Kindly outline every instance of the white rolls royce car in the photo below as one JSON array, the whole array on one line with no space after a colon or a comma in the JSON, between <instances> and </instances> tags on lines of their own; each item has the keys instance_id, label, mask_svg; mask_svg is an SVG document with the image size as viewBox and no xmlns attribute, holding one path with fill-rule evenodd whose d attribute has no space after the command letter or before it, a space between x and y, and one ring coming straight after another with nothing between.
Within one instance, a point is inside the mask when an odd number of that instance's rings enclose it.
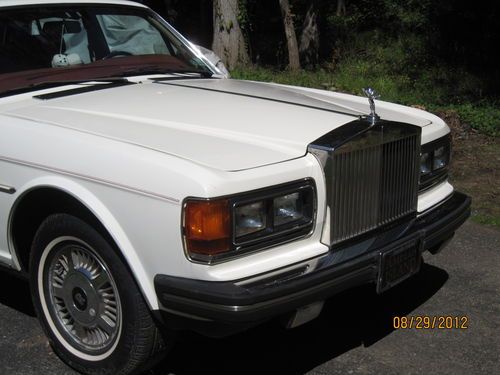
<instances>
[{"instance_id":1,"label":"white rolls royce car","mask_svg":"<svg viewBox=\"0 0 500 375\"><path fill-rule=\"evenodd\" d=\"M450 157L450 130L440 118L421 110L380 101L372 89L364 90L368 98L312 89L227 79L193 46L155 13L141 4L118 0L2 0L0 4L0 264L4 270L29 278L34 308L57 356L80 372L91 374L126 374L141 371L171 345L176 330L190 330L221 337L278 317L286 317L290 329L318 316L324 300L349 287L369 283L380 293L419 272L423 251L438 252L470 214L470 198L454 190L447 180Z\"/></svg>"}]
</instances>

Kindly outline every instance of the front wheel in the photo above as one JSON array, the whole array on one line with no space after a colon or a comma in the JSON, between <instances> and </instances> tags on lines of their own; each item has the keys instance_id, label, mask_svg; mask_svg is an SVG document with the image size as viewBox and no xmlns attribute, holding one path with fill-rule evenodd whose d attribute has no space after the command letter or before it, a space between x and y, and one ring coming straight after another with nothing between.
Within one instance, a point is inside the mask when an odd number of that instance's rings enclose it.
<instances>
[{"instance_id":1,"label":"front wheel","mask_svg":"<svg viewBox=\"0 0 500 375\"><path fill-rule=\"evenodd\" d=\"M30 264L31 276L31 290L35 308L40 321L56 354L70 366L81 372L89 374L129 374L146 367L149 359L163 352L163 341L142 296L128 270L111 245L94 229L86 223L75 217L65 214L57 214L49 217L43 222L36 234L32 247Z\"/></svg>"}]
</instances>

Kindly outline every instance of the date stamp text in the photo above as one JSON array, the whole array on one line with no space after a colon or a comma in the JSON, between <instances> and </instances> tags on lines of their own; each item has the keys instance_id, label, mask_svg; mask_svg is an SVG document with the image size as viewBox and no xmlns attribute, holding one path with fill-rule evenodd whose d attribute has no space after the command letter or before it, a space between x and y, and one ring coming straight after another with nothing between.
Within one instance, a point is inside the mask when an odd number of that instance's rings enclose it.
<instances>
[{"instance_id":1,"label":"date stamp text","mask_svg":"<svg viewBox=\"0 0 500 375\"><path fill-rule=\"evenodd\" d=\"M393 319L393 329L418 329L422 330L433 329L438 329L447 330L456 329L463 330L468 329L469 323L469 318L466 316L446 316L395 316Z\"/></svg>"}]
</instances>

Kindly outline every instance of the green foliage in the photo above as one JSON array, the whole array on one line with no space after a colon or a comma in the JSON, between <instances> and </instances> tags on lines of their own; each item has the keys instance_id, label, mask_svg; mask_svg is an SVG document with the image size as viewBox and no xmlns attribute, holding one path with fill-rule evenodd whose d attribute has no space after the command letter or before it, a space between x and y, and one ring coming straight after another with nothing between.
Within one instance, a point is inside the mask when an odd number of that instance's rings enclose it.
<instances>
[{"instance_id":1,"label":"green foliage","mask_svg":"<svg viewBox=\"0 0 500 375\"><path fill-rule=\"evenodd\" d=\"M483 103L475 105L469 103L464 104L452 105L449 108L455 109L459 115L461 120L467 124L485 134L493 136L500 136L500 108L496 105L488 103Z\"/></svg>"},{"instance_id":2,"label":"green foliage","mask_svg":"<svg viewBox=\"0 0 500 375\"><path fill-rule=\"evenodd\" d=\"M376 31L385 38L398 38L410 35L418 35L421 42L427 41L433 32L430 15L433 8L433 2L429 0L383 0L379 1L367 0L349 0L347 4L347 14L337 15L334 10L335 2L329 2L330 8L325 13L325 29L327 36L335 41L335 46L343 56L345 50L350 50L351 44L357 42L359 34L368 31ZM322 6L324 1L319 0Z\"/></svg>"},{"instance_id":3,"label":"green foliage","mask_svg":"<svg viewBox=\"0 0 500 375\"><path fill-rule=\"evenodd\" d=\"M399 33L404 32L410 32L421 31L429 26L429 14L433 5L433 1L429 0L382 0L382 6L378 8L379 13L378 14L379 17L384 17L386 22L386 27L391 28L393 32Z\"/></svg>"},{"instance_id":4,"label":"green foliage","mask_svg":"<svg viewBox=\"0 0 500 375\"><path fill-rule=\"evenodd\" d=\"M249 18L247 0L239 0L238 3L238 12L237 17L238 23L241 29L244 33L247 38L249 36L247 35L251 30L251 26Z\"/></svg>"},{"instance_id":5,"label":"green foliage","mask_svg":"<svg viewBox=\"0 0 500 375\"><path fill-rule=\"evenodd\" d=\"M492 215L476 214L472 214L471 219L475 222L481 224L493 226L500 227L500 217L490 216Z\"/></svg>"}]
</instances>

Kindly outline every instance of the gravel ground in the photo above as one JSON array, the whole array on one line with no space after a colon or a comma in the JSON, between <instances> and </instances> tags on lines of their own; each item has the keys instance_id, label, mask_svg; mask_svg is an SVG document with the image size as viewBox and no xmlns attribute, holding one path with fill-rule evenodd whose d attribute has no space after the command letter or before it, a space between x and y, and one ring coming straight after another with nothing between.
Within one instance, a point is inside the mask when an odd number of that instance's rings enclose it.
<instances>
[{"instance_id":1,"label":"gravel ground","mask_svg":"<svg viewBox=\"0 0 500 375\"><path fill-rule=\"evenodd\" d=\"M437 256L426 255L426 262L420 274L378 297L370 287L358 288L342 294L328 301L320 317L314 321L296 329L287 331L273 322L229 338L216 340L192 335L183 335L167 359L149 373L153 375L270 373L289 374L425 374L429 373L448 374L494 374L500 367L500 231L468 222L459 231L450 245ZM6 275L0 275L0 374L74 374L52 352L34 316L26 283ZM468 329L393 329L394 316L466 316Z\"/></svg>"}]
</instances>

